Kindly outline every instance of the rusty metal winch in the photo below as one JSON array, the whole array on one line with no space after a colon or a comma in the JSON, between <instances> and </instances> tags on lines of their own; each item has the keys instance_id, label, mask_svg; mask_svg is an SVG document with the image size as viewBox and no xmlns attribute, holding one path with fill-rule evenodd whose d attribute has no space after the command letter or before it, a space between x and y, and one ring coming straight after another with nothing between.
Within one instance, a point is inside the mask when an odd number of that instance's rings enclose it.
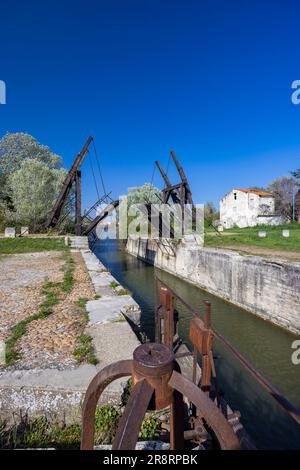
<instances>
[{"instance_id":1,"label":"rusty metal winch","mask_svg":"<svg viewBox=\"0 0 300 470\"><path fill-rule=\"evenodd\" d=\"M113 450L123 450L134 449L137 441L141 425L147 410L161 410L170 406L170 449L175 450L184 449L184 397L194 404L198 413L215 435L221 449L240 449L239 441L231 426L214 402L199 388L180 373L180 368L170 347L164 344L152 343L145 343L136 348L133 355L133 360L126 360L117 362L105 368L96 375L89 386L85 398L83 408L83 424L81 448L85 450L93 449L94 441L94 431L96 407L101 394L105 388L113 381L121 377L132 376L133 387L123 414L119 422L115 438L112 446Z\"/></svg>"}]
</instances>

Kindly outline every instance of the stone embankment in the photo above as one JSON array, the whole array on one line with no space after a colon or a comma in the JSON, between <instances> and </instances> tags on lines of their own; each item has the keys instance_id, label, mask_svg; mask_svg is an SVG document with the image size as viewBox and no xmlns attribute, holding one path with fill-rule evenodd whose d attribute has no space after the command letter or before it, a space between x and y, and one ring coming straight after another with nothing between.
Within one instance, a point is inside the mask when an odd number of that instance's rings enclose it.
<instances>
[{"instance_id":1,"label":"stone embankment","mask_svg":"<svg viewBox=\"0 0 300 470\"><path fill-rule=\"evenodd\" d=\"M129 239L127 243L127 252L149 263L236 305L296 334L300 334L300 262L290 262L277 258L266 258L249 255L242 255L233 251L220 249L204 248L197 246L174 246L174 253L162 244L146 239Z\"/></svg>"}]
</instances>

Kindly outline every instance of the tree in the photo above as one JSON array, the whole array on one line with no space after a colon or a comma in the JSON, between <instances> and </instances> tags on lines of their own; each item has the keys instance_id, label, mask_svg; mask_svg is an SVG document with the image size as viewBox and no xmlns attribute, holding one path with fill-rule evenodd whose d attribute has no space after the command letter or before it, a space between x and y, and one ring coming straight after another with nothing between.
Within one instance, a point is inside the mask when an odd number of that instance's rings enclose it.
<instances>
[{"instance_id":1,"label":"tree","mask_svg":"<svg viewBox=\"0 0 300 470\"><path fill-rule=\"evenodd\" d=\"M295 170L291 172L292 176L300 182L300 169L296 170Z\"/></svg>"},{"instance_id":2,"label":"tree","mask_svg":"<svg viewBox=\"0 0 300 470\"><path fill-rule=\"evenodd\" d=\"M161 204L161 191L153 185L149 183L145 183L144 185L130 188L128 189L128 193L127 200L128 208L134 204Z\"/></svg>"},{"instance_id":3,"label":"tree","mask_svg":"<svg viewBox=\"0 0 300 470\"><path fill-rule=\"evenodd\" d=\"M2 215L2 226L6 223L23 223L35 229L40 221L45 219L49 210L49 201L53 202L53 198L59 191L66 173L62 166L62 159L54 153L46 146L41 144L31 135L24 133L8 133L0 139L0 205L5 214L5 219ZM36 198L31 201L32 196L39 195L40 201ZM41 194L43 189L46 194ZM44 210L42 207L45 202Z\"/></svg>"},{"instance_id":4,"label":"tree","mask_svg":"<svg viewBox=\"0 0 300 470\"><path fill-rule=\"evenodd\" d=\"M292 220L293 216L293 206L294 196L296 192L299 187L299 184L296 179L285 176L276 179L268 186L267 190L272 193L275 199L275 213L284 217L288 219L288 220Z\"/></svg>"},{"instance_id":5,"label":"tree","mask_svg":"<svg viewBox=\"0 0 300 470\"><path fill-rule=\"evenodd\" d=\"M215 207L213 203L214 202L208 201L204 206L204 216L206 221L210 223L219 218L219 213Z\"/></svg>"},{"instance_id":6,"label":"tree","mask_svg":"<svg viewBox=\"0 0 300 470\"><path fill-rule=\"evenodd\" d=\"M16 223L29 225L32 231L36 231L45 221L49 212L52 207L65 175L65 171L61 169L55 169L51 168L41 161L26 159L21 165L19 169L12 174L9 179L9 183L11 190L11 197L14 209L13 211L9 211L9 215Z\"/></svg>"},{"instance_id":7,"label":"tree","mask_svg":"<svg viewBox=\"0 0 300 470\"><path fill-rule=\"evenodd\" d=\"M51 151L47 146L41 144L31 135L24 133L8 133L0 139L0 175L9 175L20 169L22 163L26 160L36 160L46 165L52 169L58 169L62 167L62 159Z\"/></svg>"}]
</instances>

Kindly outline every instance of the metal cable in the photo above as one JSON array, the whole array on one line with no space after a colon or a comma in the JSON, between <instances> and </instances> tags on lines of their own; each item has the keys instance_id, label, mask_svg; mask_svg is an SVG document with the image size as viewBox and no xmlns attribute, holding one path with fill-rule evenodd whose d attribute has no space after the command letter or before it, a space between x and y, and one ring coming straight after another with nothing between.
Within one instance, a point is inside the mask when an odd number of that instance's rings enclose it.
<instances>
[{"instance_id":1,"label":"metal cable","mask_svg":"<svg viewBox=\"0 0 300 470\"><path fill-rule=\"evenodd\" d=\"M96 179L93 166L92 159L89 151L86 153L88 153L90 164L93 176L94 182L95 185L98 198L99 201L100 197L99 193Z\"/></svg>"},{"instance_id":2,"label":"metal cable","mask_svg":"<svg viewBox=\"0 0 300 470\"><path fill-rule=\"evenodd\" d=\"M103 190L104 194L105 195L106 195L106 191L102 174L100 166L100 161L97 152L94 140L93 140L92 144L93 144L94 151L96 159L98 169L100 177Z\"/></svg>"}]
</instances>

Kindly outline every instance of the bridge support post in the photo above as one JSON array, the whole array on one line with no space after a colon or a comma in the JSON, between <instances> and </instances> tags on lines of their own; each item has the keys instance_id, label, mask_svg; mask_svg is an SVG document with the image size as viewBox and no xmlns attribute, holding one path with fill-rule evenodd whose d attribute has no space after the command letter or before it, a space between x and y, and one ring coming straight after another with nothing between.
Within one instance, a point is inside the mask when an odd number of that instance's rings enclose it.
<instances>
[{"instance_id":1,"label":"bridge support post","mask_svg":"<svg viewBox=\"0 0 300 470\"><path fill-rule=\"evenodd\" d=\"M75 180L75 235L80 236L82 231L81 224L81 171L78 170L76 173Z\"/></svg>"}]
</instances>

